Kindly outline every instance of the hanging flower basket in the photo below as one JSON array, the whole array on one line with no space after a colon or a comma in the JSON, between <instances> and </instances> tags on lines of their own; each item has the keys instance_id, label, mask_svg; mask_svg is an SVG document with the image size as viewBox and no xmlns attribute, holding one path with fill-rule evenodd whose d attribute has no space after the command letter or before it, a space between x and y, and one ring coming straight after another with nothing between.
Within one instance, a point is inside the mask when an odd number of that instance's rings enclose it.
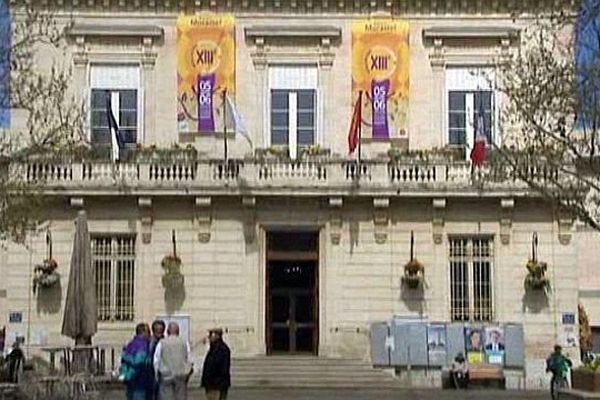
<instances>
[{"instance_id":1,"label":"hanging flower basket","mask_svg":"<svg viewBox=\"0 0 600 400\"><path fill-rule=\"evenodd\" d=\"M183 286L184 282L184 277L181 272L181 259L176 255L171 254L164 257L161 262L161 266L164 270L164 274L161 280L164 288L175 288Z\"/></svg>"},{"instance_id":2,"label":"hanging flower basket","mask_svg":"<svg viewBox=\"0 0 600 400\"><path fill-rule=\"evenodd\" d=\"M58 268L58 264L56 260L51 258L43 261L43 263L35 266L34 270L33 289L34 294L38 287L43 288L48 288L52 287L57 284L60 280L60 274L55 270Z\"/></svg>"},{"instance_id":3,"label":"hanging flower basket","mask_svg":"<svg viewBox=\"0 0 600 400\"><path fill-rule=\"evenodd\" d=\"M404 267L404 275L402 278L402 283L412 289L416 289L422 285L424 278L424 265L416 259L411 259Z\"/></svg>"},{"instance_id":4,"label":"hanging flower basket","mask_svg":"<svg viewBox=\"0 0 600 400\"><path fill-rule=\"evenodd\" d=\"M547 263L533 260L529 260L526 265L528 272L524 282L525 290L550 290L550 283L549 279L545 276L547 269Z\"/></svg>"}]
</instances>

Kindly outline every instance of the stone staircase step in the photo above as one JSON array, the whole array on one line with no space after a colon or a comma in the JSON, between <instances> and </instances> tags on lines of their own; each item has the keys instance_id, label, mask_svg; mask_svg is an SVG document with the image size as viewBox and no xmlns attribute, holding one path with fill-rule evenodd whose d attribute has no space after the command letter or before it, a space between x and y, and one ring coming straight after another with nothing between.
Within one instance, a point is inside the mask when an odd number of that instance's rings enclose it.
<instances>
[{"instance_id":1,"label":"stone staircase step","mask_svg":"<svg viewBox=\"0 0 600 400\"><path fill-rule=\"evenodd\" d=\"M286 387L309 388L357 388L364 387L375 388L379 387L388 388L395 388L400 387L400 382L388 372L374 368L366 362L356 359L336 359L307 356L292 357L288 356L276 356L270 357L261 356L252 358L239 358L232 360L232 386L240 387L282 388Z\"/></svg>"}]
</instances>

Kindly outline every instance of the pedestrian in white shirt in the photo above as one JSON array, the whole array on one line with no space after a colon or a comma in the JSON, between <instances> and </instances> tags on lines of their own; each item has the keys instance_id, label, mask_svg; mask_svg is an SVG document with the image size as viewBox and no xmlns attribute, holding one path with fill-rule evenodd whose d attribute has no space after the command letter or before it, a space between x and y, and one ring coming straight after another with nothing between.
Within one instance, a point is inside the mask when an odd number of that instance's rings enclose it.
<instances>
[{"instance_id":1,"label":"pedestrian in white shirt","mask_svg":"<svg viewBox=\"0 0 600 400\"><path fill-rule=\"evenodd\" d=\"M159 382L159 400L186 400L187 396L187 383L193 371L193 365L191 361L190 347L188 342L179 336L179 325L174 322L170 322L167 330L168 336L160 341L156 348L153 361L155 372Z\"/></svg>"}]
</instances>

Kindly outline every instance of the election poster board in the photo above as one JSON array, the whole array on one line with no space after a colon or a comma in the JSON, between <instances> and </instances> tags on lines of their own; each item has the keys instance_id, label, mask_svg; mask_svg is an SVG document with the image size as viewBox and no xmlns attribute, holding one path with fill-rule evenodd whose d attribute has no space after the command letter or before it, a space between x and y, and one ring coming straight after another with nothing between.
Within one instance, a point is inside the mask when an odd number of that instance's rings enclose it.
<instances>
[{"instance_id":1,"label":"election poster board","mask_svg":"<svg viewBox=\"0 0 600 400\"><path fill-rule=\"evenodd\" d=\"M484 347L484 338L485 330L480 326L470 326L465 328L465 346L467 354L467 359L468 363L473 364L479 364L484 362L484 355L483 351Z\"/></svg>"},{"instance_id":2,"label":"election poster board","mask_svg":"<svg viewBox=\"0 0 600 400\"><path fill-rule=\"evenodd\" d=\"M391 138L408 138L409 76L409 26L408 22L389 19L369 19L353 23L352 30L352 105L359 98L359 92L363 92L362 101L363 131L367 138L369 130L373 140L387 140Z\"/></svg>"},{"instance_id":3,"label":"election poster board","mask_svg":"<svg viewBox=\"0 0 600 400\"><path fill-rule=\"evenodd\" d=\"M177 92L178 102L177 117L179 133L197 133L210 134L222 129L222 118L217 118L223 111L223 93L225 89L229 97L233 96L235 89L235 27L233 15L209 14L200 14L191 16L180 15L177 20Z\"/></svg>"},{"instance_id":4,"label":"election poster board","mask_svg":"<svg viewBox=\"0 0 600 400\"><path fill-rule=\"evenodd\" d=\"M446 326L443 324L430 323L427 328L428 356L430 365L442 366L446 364L447 350L447 339Z\"/></svg>"},{"instance_id":5,"label":"election poster board","mask_svg":"<svg viewBox=\"0 0 600 400\"><path fill-rule=\"evenodd\" d=\"M485 345L484 349L486 357L487 362L491 364L497 364L501 365L504 363L505 347L505 342L504 331L501 327L493 326L489 326L485 328Z\"/></svg>"}]
</instances>

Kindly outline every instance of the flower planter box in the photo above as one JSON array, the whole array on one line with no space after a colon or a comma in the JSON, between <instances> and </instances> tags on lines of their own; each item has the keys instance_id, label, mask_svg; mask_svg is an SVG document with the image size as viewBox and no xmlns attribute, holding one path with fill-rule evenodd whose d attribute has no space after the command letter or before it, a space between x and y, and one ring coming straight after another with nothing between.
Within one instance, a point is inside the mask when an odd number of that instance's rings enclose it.
<instances>
[{"instance_id":1,"label":"flower planter box","mask_svg":"<svg viewBox=\"0 0 600 400\"><path fill-rule=\"evenodd\" d=\"M572 385L573 389L575 389L592 392L600 392L600 373L595 373L591 371L579 369L574 369L572 372Z\"/></svg>"}]
</instances>

